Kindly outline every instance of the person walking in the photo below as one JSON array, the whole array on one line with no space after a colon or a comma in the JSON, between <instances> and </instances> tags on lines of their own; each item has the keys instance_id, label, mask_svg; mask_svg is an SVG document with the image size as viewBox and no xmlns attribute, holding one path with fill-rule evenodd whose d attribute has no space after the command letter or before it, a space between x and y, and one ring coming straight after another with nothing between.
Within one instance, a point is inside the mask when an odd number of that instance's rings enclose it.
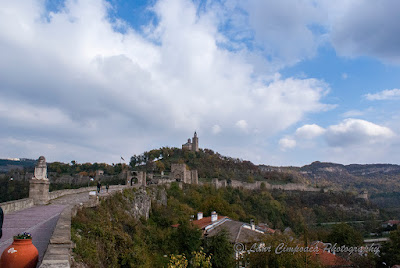
<instances>
[{"instance_id":1,"label":"person walking","mask_svg":"<svg viewBox=\"0 0 400 268\"><path fill-rule=\"evenodd\" d=\"M97 192L100 193L101 185L100 181L98 181L97 184Z\"/></svg>"},{"instance_id":2,"label":"person walking","mask_svg":"<svg viewBox=\"0 0 400 268\"><path fill-rule=\"evenodd\" d=\"M0 206L0 240L2 236L2 228L4 217L4 213L2 208Z\"/></svg>"},{"instance_id":3,"label":"person walking","mask_svg":"<svg viewBox=\"0 0 400 268\"><path fill-rule=\"evenodd\" d=\"M109 188L109 184L107 182L106 187L106 192L108 193Z\"/></svg>"}]
</instances>

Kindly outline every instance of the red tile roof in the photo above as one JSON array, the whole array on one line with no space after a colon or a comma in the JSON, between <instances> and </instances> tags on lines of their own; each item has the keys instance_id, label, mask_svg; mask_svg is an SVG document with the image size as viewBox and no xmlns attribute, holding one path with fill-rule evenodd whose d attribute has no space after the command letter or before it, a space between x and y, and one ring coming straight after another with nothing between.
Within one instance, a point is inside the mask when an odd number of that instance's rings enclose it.
<instances>
[{"instance_id":1,"label":"red tile roof","mask_svg":"<svg viewBox=\"0 0 400 268\"><path fill-rule=\"evenodd\" d=\"M352 262L346 260L334 254L324 250L326 245L322 242L317 242L313 247L318 246L318 252L312 252L312 257L314 258L321 263L322 266L327 267L352 267Z\"/></svg>"},{"instance_id":2,"label":"red tile roof","mask_svg":"<svg viewBox=\"0 0 400 268\"><path fill-rule=\"evenodd\" d=\"M275 233L275 230L268 227L267 225L263 224L259 224L257 227L257 228L262 230L266 233L271 234Z\"/></svg>"},{"instance_id":3,"label":"red tile roof","mask_svg":"<svg viewBox=\"0 0 400 268\"><path fill-rule=\"evenodd\" d=\"M400 222L400 220L390 220L386 223L392 224L390 225L396 225L394 224L398 225Z\"/></svg>"},{"instance_id":4,"label":"red tile roof","mask_svg":"<svg viewBox=\"0 0 400 268\"><path fill-rule=\"evenodd\" d=\"M191 222L201 229L203 229L209 225L213 223L212 221L211 223L211 216L209 217L203 217L203 218L199 220L195 220ZM218 219L217 221L221 220L222 219L227 218L229 217L223 216L218 215Z\"/></svg>"}]
</instances>

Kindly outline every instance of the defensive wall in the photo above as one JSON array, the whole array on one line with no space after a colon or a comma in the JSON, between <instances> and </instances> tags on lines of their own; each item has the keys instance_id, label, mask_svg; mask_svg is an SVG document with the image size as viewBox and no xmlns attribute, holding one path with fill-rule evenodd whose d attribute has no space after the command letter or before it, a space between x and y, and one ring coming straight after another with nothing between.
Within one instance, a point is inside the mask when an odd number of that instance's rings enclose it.
<instances>
[{"instance_id":1,"label":"defensive wall","mask_svg":"<svg viewBox=\"0 0 400 268\"><path fill-rule=\"evenodd\" d=\"M253 183L249 183L236 180L220 180L216 178L214 178L210 184L217 188L225 187L229 186L235 188L241 188L245 189L254 190L263 188L272 190L275 189L283 190L288 191L320 191L320 189L316 188L306 185L298 183L279 184L277 185L262 181L257 181Z\"/></svg>"},{"instance_id":2,"label":"defensive wall","mask_svg":"<svg viewBox=\"0 0 400 268\"><path fill-rule=\"evenodd\" d=\"M23 199L22 199L11 201L0 203L0 206L3 210L5 214L16 211L29 208L34 206L34 202L33 199L29 198L25 198Z\"/></svg>"},{"instance_id":3,"label":"defensive wall","mask_svg":"<svg viewBox=\"0 0 400 268\"><path fill-rule=\"evenodd\" d=\"M89 195L90 197L88 201L83 203L67 206L61 213L49 242L49 243L41 264L39 268L70 268L72 249L74 245L71 239L71 218L76 215L77 211L85 207L94 207L98 205L100 199L105 199L111 196L111 193L106 195ZM110 193L120 192L128 186L124 185L113 185L109 189ZM81 190L74 193L88 192L95 191L97 187L84 187L76 190Z\"/></svg>"},{"instance_id":4,"label":"defensive wall","mask_svg":"<svg viewBox=\"0 0 400 268\"><path fill-rule=\"evenodd\" d=\"M159 174L156 175L152 173L147 173L143 171L125 171L126 175L126 184L135 187L146 186L150 184L168 184L174 182L178 182L190 184L198 184L198 171L189 169L186 164L171 164L171 172L169 175Z\"/></svg>"},{"instance_id":5,"label":"defensive wall","mask_svg":"<svg viewBox=\"0 0 400 268\"><path fill-rule=\"evenodd\" d=\"M22 199L11 201L0 203L0 208L1 206L5 214L32 207L35 205L34 200L33 198L26 198ZM84 188L75 189L71 189L59 190L51 192L49 192L49 201L60 197L65 195L82 193L83 192L95 191L97 187L82 187Z\"/></svg>"}]
</instances>

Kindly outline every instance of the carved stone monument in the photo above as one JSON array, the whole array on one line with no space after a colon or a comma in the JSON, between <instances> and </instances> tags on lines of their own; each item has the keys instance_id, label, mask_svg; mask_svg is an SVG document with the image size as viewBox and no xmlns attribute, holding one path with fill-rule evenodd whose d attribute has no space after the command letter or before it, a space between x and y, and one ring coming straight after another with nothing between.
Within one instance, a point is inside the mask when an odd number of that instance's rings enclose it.
<instances>
[{"instance_id":1,"label":"carved stone monument","mask_svg":"<svg viewBox=\"0 0 400 268\"><path fill-rule=\"evenodd\" d=\"M39 205L46 204L49 202L49 185L50 183L47 177L47 169L46 160L44 156L40 156L37 164L34 171L34 175L32 179L30 181L29 198L33 199L35 204Z\"/></svg>"}]
</instances>

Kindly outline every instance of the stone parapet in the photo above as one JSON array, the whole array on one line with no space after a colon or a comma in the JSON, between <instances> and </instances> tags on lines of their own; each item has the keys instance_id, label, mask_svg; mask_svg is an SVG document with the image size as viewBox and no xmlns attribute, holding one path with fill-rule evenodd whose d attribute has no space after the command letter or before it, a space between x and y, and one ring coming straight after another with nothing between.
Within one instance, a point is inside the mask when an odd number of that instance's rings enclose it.
<instances>
[{"instance_id":1,"label":"stone parapet","mask_svg":"<svg viewBox=\"0 0 400 268\"><path fill-rule=\"evenodd\" d=\"M73 245L71 238L71 219L81 207L93 207L99 205L99 199L111 197L111 194L104 193L94 196L97 198L90 198L87 202L75 205L69 205L64 209L59 218L42 261L40 268L71 268L71 256ZM63 195L85 192L95 191L97 187L86 187L84 188L55 191ZM115 193L123 190L127 186L123 185L112 185L109 190Z\"/></svg>"},{"instance_id":2,"label":"stone parapet","mask_svg":"<svg viewBox=\"0 0 400 268\"><path fill-rule=\"evenodd\" d=\"M21 199L13 201L3 202L5 203L0 203L0 206L3 210L5 214L21 210L29 208L34 206L34 200L30 198L24 198L26 199Z\"/></svg>"},{"instance_id":3,"label":"stone parapet","mask_svg":"<svg viewBox=\"0 0 400 268\"><path fill-rule=\"evenodd\" d=\"M48 246L42 262L39 268L45 268L52 267L63 268L61 267L70 268L70 261L71 251L73 247L73 244L71 240L71 211L72 207L70 205L64 209L59 218Z\"/></svg>"},{"instance_id":4,"label":"stone parapet","mask_svg":"<svg viewBox=\"0 0 400 268\"><path fill-rule=\"evenodd\" d=\"M85 187L77 189L70 189L60 190L54 191L49 193L49 199L52 200L60 197L65 195L81 193L83 192L96 191L97 187L95 186L91 187ZM103 188L105 188L104 186Z\"/></svg>"}]
</instances>

